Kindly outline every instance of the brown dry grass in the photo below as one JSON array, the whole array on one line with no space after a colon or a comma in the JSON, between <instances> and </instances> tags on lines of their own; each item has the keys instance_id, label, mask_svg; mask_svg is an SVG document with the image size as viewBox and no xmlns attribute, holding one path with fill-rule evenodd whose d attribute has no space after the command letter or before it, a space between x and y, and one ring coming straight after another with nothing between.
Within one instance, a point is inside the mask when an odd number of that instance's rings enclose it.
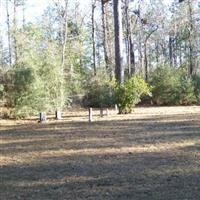
<instances>
[{"instance_id":1,"label":"brown dry grass","mask_svg":"<svg viewBox=\"0 0 200 200\"><path fill-rule=\"evenodd\" d=\"M87 123L86 111L67 112L62 121L56 122L51 118L46 124L38 124L36 119L32 119L21 121L0 121L0 149L1 153L0 162L0 177L1 183L0 199L5 200L15 200L19 199L28 200L72 200L81 199L117 200L121 199L146 200L196 200L200 199L200 107L173 107L151 108L136 108L132 115L115 115L113 110L108 117L99 118L99 112L95 111L95 121L91 124Z\"/></svg>"}]
</instances>

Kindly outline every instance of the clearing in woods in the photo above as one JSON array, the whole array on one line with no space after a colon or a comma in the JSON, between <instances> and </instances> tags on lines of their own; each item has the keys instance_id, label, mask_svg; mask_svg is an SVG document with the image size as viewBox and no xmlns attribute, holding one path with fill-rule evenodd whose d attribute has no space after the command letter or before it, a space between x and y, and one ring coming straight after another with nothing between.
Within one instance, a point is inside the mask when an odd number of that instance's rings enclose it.
<instances>
[{"instance_id":1,"label":"clearing in woods","mask_svg":"<svg viewBox=\"0 0 200 200\"><path fill-rule=\"evenodd\" d=\"M0 172L1 183L0 199L5 200L15 200L19 199L28 200L74 200L78 199L82 200L86 199L97 200L123 200L127 199L142 200L196 200L200 199L200 106L188 107L136 108L132 115L114 115L113 110L109 117L99 118L96 111L94 118L96 121L90 124L87 122L86 111L72 112L68 112L62 121L57 122L52 120L44 124L37 124L35 120L23 121L0 121L0 135L1 139L0 146L1 153L0 162L1 167Z\"/></svg>"}]
</instances>

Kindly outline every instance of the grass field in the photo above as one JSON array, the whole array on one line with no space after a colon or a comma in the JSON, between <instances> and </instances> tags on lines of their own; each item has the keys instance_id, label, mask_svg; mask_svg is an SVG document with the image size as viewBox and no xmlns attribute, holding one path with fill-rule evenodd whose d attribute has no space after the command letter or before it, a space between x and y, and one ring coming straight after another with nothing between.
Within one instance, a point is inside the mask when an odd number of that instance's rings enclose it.
<instances>
[{"instance_id":1,"label":"grass field","mask_svg":"<svg viewBox=\"0 0 200 200\"><path fill-rule=\"evenodd\" d=\"M38 124L36 120L32 119L21 121L0 120L0 149L1 153L0 162L0 200L16 200L20 199L25 200L98 200L124 200L128 199L139 200L200 200L200 107L174 107L136 108L134 113L130 115L116 115L112 110L109 116L99 118L99 112L95 110L94 123L87 123L87 111L81 111L67 112L62 121L55 121L51 118L46 124Z\"/></svg>"}]
</instances>

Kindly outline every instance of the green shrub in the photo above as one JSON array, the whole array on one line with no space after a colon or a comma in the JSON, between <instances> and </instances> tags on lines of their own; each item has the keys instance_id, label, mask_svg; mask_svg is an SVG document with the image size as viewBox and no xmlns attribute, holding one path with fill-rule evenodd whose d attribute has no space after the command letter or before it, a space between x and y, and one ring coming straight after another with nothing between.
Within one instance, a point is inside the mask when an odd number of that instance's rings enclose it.
<instances>
[{"instance_id":1,"label":"green shrub","mask_svg":"<svg viewBox=\"0 0 200 200\"><path fill-rule=\"evenodd\" d=\"M152 92L152 99L155 104L160 105L188 105L196 102L196 98L194 92L194 84L191 78L188 78L183 68L178 69L174 69L169 67L158 67L153 73L151 76L150 83L153 87Z\"/></svg>"},{"instance_id":2,"label":"green shrub","mask_svg":"<svg viewBox=\"0 0 200 200\"><path fill-rule=\"evenodd\" d=\"M31 68L27 67L20 67L22 68L17 68L11 71L9 76L10 76L11 83L9 87L7 87L8 98L7 98L9 102L7 106L11 109L10 116L12 118L24 118L33 115L37 114L41 111L46 110L50 103L50 101L47 96L48 90L48 88L44 86L44 85L41 80L37 75L35 70Z\"/></svg>"},{"instance_id":3,"label":"green shrub","mask_svg":"<svg viewBox=\"0 0 200 200\"><path fill-rule=\"evenodd\" d=\"M53 112L57 109L62 108L65 106L68 106L69 100L67 90L61 83L65 84L65 81L62 82L62 77L58 66L57 68L51 65L32 65L19 64L12 69L7 72L5 78L6 76L5 93L6 105L11 110L10 114L12 118L22 118L34 115L40 112ZM63 95L60 93L63 92Z\"/></svg>"},{"instance_id":4,"label":"green shrub","mask_svg":"<svg viewBox=\"0 0 200 200\"><path fill-rule=\"evenodd\" d=\"M180 89L178 95L178 104L183 105L189 105L197 102L197 99L195 95L195 89L193 80L190 78L185 77L187 76L183 76L181 77L180 78Z\"/></svg>"},{"instance_id":5,"label":"green shrub","mask_svg":"<svg viewBox=\"0 0 200 200\"><path fill-rule=\"evenodd\" d=\"M11 110L10 117L19 118L21 118L34 114L37 107L36 104L33 103L35 99L35 95L34 84L36 80L35 75L33 69L29 68L22 68L20 69L16 69L12 71L11 75L12 83L10 87L8 88L9 100L9 104L11 108Z\"/></svg>"},{"instance_id":6,"label":"green shrub","mask_svg":"<svg viewBox=\"0 0 200 200\"><path fill-rule=\"evenodd\" d=\"M198 104L200 104L200 76L198 75L193 75L193 77L192 77L195 89L194 92L195 90L195 94L197 98Z\"/></svg>"},{"instance_id":7,"label":"green shrub","mask_svg":"<svg viewBox=\"0 0 200 200\"><path fill-rule=\"evenodd\" d=\"M136 75L134 75L134 76L127 80L126 80L124 84L117 84L115 90L115 94L116 102L118 106L119 110L119 114L126 114L131 113L133 108L136 104L140 102L142 95L151 95L150 89L151 89L145 81L140 77Z\"/></svg>"},{"instance_id":8,"label":"green shrub","mask_svg":"<svg viewBox=\"0 0 200 200\"><path fill-rule=\"evenodd\" d=\"M98 79L99 78L95 78L91 80L86 90L86 94L83 99L83 103L84 107L92 107L96 108L105 107L112 107L110 106L114 105L114 95L112 83Z\"/></svg>"}]
</instances>

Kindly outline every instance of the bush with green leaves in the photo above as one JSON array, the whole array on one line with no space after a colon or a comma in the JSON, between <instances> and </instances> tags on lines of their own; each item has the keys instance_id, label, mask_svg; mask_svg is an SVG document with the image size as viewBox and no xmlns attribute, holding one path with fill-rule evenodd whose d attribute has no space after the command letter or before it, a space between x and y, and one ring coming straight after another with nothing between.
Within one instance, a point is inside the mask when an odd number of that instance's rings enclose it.
<instances>
[{"instance_id":1,"label":"bush with green leaves","mask_svg":"<svg viewBox=\"0 0 200 200\"><path fill-rule=\"evenodd\" d=\"M6 86L7 100L7 104L11 111L11 117L16 118L22 118L34 115L40 112L54 112L60 105L61 100L60 97L60 91L61 87L60 80L60 74L58 73L56 68L51 68L51 65L47 65L37 66L26 67L22 65L23 66L18 66L14 69L8 72L9 82Z\"/></svg>"},{"instance_id":2,"label":"bush with green leaves","mask_svg":"<svg viewBox=\"0 0 200 200\"><path fill-rule=\"evenodd\" d=\"M86 93L83 99L83 103L84 107L92 107L96 108L109 107L113 106L115 101L114 98L113 84L110 82L105 80L103 81L99 79L101 78L94 77L89 83L86 89Z\"/></svg>"},{"instance_id":3,"label":"bush with green leaves","mask_svg":"<svg viewBox=\"0 0 200 200\"><path fill-rule=\"evenodd\" d=\"M9 94L8 100L8 104L11 109L12 109L11 116L11 117L20 118L33 114L34 114L38 107L37 105L36 98L36 88L35 81L37 80L35 76L34 70L30 68L23 68L19 69L15 69L9 72L10 83L8 84L6 89L8 94Z\"/></svg>"},{"instance_id":4,"label":"bush with green leaves","mask_svg":"<svg viewBox=\"0 0 200 200\"><path fill-rule=\"evenodd\" d=\"M160 105L188 105L192 104L196 102L196 97L194 93L194 84L191 78L188 77L187 74L184 69L181 68L177 69L172 68L165 66L167 67L158 67L151 75L150 83L153 87L152 92L152 99L155 104Z\"/></svg>"},{"instance_id":5,"label":"bush with green leaves","mask_svg":"<svg viewBox=\"0 0 200 200\"><path fill-rule=\"evenodd\" d=\"M135 75L130 78L131 79L126 80L124 84L117 84L115 88L115 94L116 102L118 106L119 112L119 114L127 114L132 112L134 106L141 101L141 97L144 95L151 95L151 88L140 76L136 75Z\"/></svg>"},{"instance_id":6,"label":"bush with green leaves","mask_svg":"<svg viewBox=\"0 0 200 200\"><path fill-rule=\"evenodd\" d=\"M194 75L193 75L192 79L194 83L195 91L194 89L195 93L195 94L197 98L198 104L200 104L200 75L196 75L198 74Z\"/></svg>"},{"instance_id":7,"label":"bush with green leaves","mask_svg":"<svg viewBox=\"0 0 200 200\"><path fill-rule=\"evenodd\" d=\"M195 95L195 88L194 83L192 79L187 77L188 76L181 76L180 79L180 89L178 95L178 103L176 104L185 105L190 105L197 102L197 99Z\"/></svg>"}]
</instances>

